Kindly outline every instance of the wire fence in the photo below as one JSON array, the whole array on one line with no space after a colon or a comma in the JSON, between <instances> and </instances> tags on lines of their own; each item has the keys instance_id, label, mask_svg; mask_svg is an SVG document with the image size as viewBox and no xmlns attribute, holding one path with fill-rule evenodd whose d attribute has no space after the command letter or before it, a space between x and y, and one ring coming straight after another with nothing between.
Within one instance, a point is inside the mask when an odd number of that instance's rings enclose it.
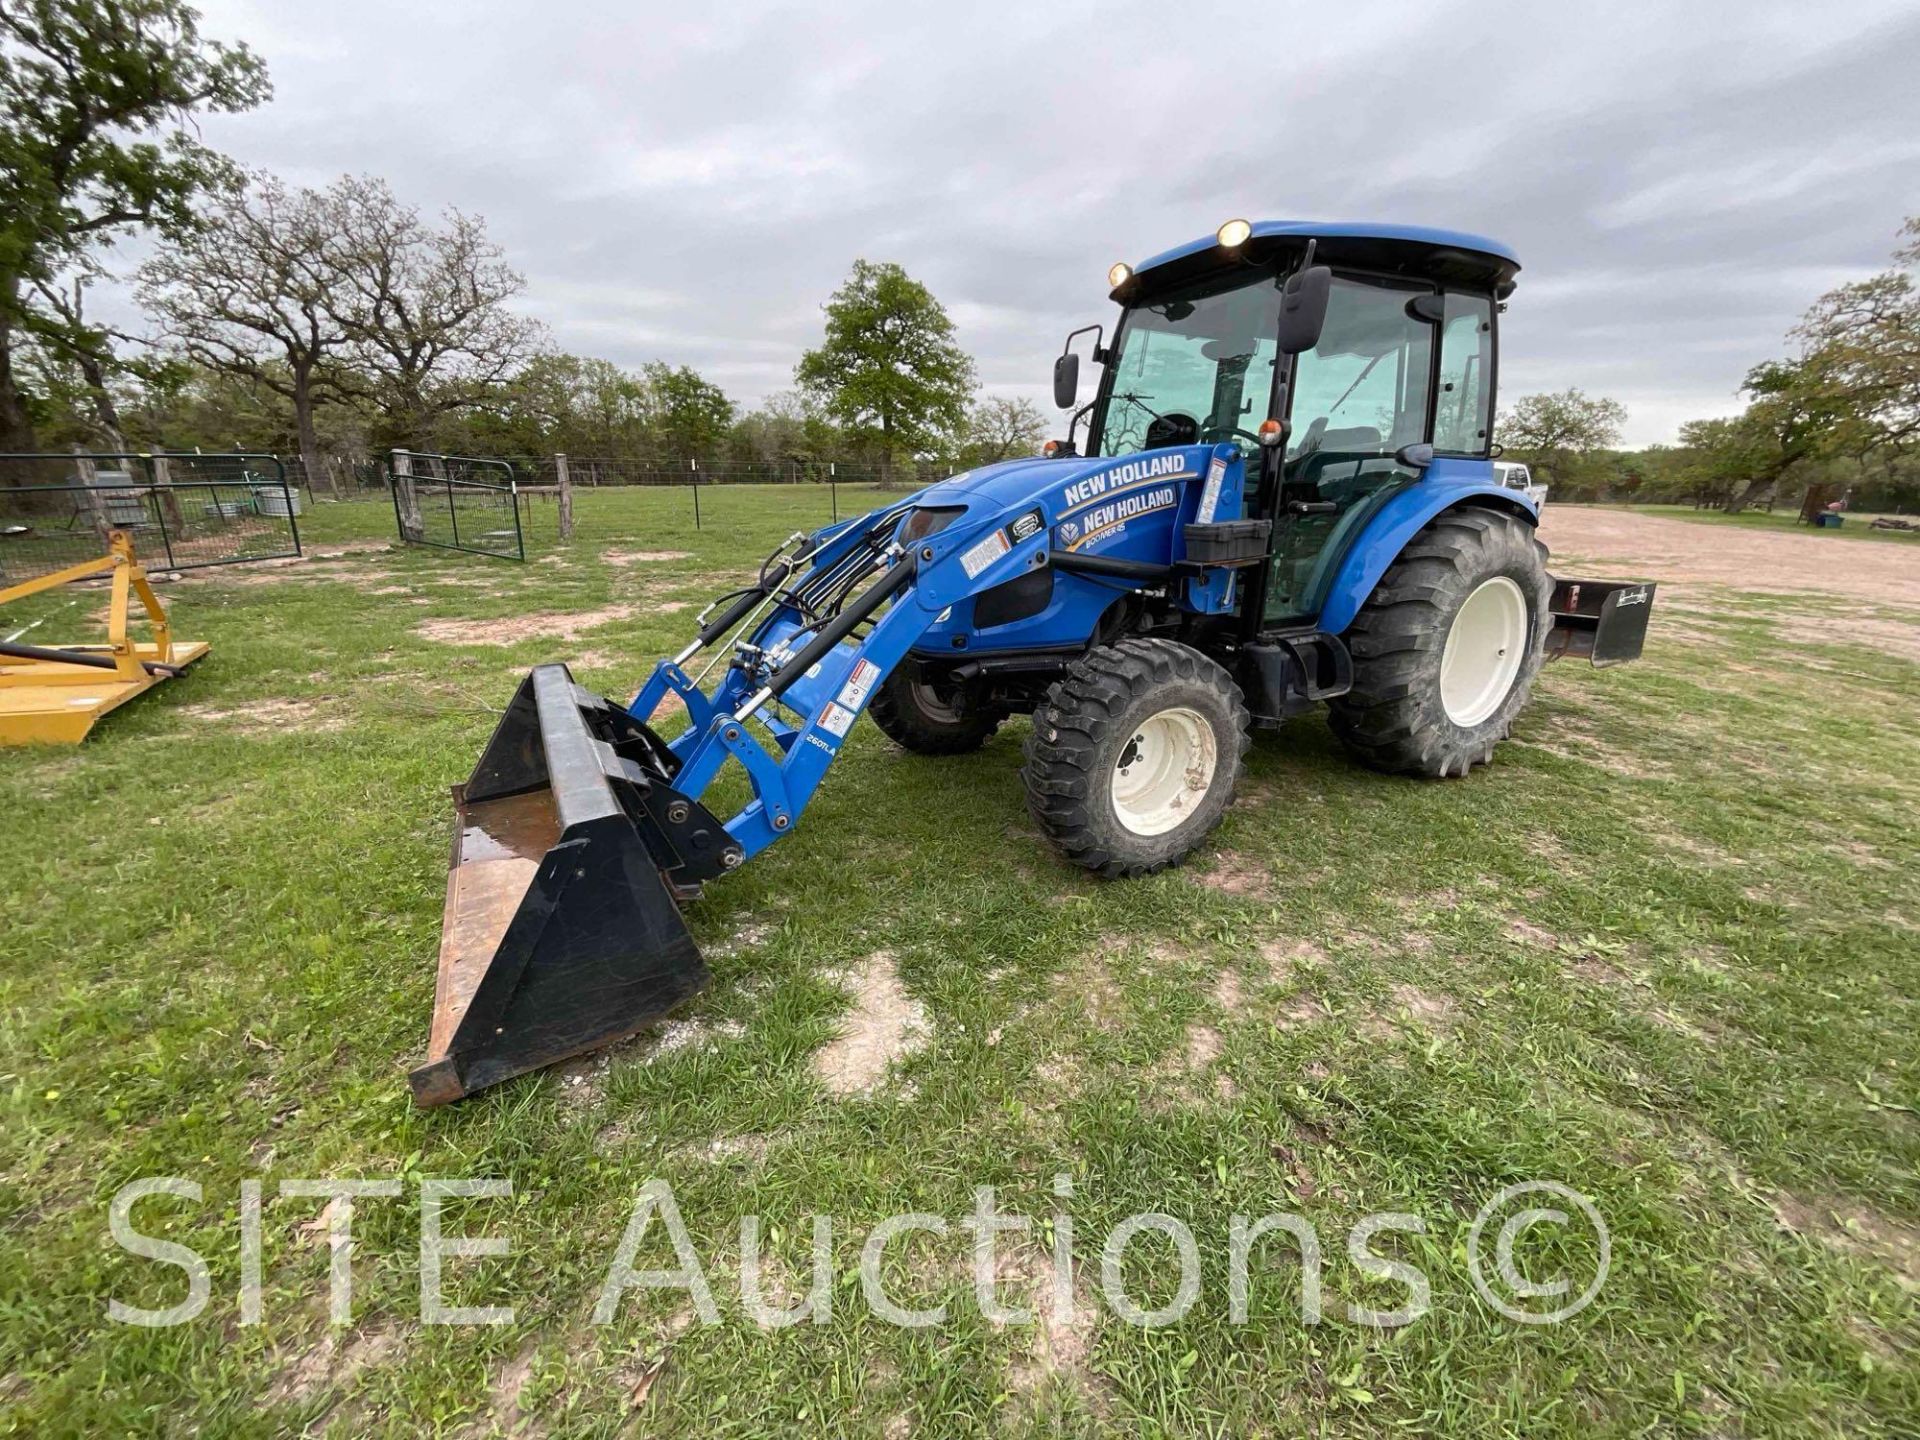
<instances>
[{"instance_id":1,"label":"wire fence","mask_svg":"<svg viewBox=\"0 0 1920 1440\"><path fill-rule=\"evenodd\" d=\"M241 454L34 454L0 454L0 583L13 584L101 556L111 530L128 531L142 563L159 572L299 556L298 518L303 501L274 456Z\"/></svg>"},{"instance_id":2,"label":"wire fence","mask_svg":"<svg viewBox=\"0 0 1920 1440\"><path fill-rule=\"evenodd\" d=\"M880 463L861 460L728 460L710 461L642 456L543 456L531 467L537 485L557 484L559 463L564 458L573 484L585 488L638 485L684 486L736 484L831 484L866 485L882 483L889 472ZM931 481L915 481L916 466L898 466L891 471L894 480L904 485Z\"/></svg>"},{"instance_id":3,"label":"wire fence","mask_svg":"<svg viewBox=\"0 0 1920 1440\"><path fill-rule=\"evenodd\" d=\"M770 487L806 493L818 498L818 523L830 523L868 507L873 489L905 491L933 483L951 473L951 467L926 462L888 467L873 461L808 460L716 462L665 461L655 457L554 455L533 465L534 484L522 487L522 496L551 494L557 488L563 464L571 486L584 503L592 491L634 487L684 491L687 515L698 529L739 516L738 505Z\"/></svg>"}]
</instances>

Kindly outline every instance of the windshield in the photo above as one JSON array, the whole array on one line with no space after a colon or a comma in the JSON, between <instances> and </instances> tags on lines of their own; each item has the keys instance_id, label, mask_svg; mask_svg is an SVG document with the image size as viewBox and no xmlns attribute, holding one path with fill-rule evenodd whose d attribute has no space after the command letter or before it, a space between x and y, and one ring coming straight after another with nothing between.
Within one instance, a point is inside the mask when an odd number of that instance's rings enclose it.
<instances>
[{"instance_id":1,"label":"windshield","mask_svg":"<svg viewBox=\"0 0 1920 1440\"><path fill-rule=\"evenodd\" d=\"M1255 428L1266 417L1276 360L1281 281L1269 271L1247 278L1217 279L1127 310L1117 337L1100 431L1088 453L1118 455L1180 443L1233 441L1249 452L1256 446Z\"/></svg>"}]
</instances>

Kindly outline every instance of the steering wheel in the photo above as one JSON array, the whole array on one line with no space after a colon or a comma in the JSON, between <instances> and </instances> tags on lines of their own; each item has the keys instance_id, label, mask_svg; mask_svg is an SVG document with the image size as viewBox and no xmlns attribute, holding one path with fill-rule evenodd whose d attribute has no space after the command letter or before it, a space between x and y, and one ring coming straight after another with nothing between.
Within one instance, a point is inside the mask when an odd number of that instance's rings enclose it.
<instances>
[{"instance_id":1,"label":"steering wheel","mask_svg":"<svg viewBox=\"0 0 1920 1440\"><path fill-rule=\"evenodd\" d=\"M1205 443L1214 443L1229 436L1242 438L1257 446L1260 444L1260 436L1234 425L1209 425L1201 437Z\"/></svg>"}]
</instances>

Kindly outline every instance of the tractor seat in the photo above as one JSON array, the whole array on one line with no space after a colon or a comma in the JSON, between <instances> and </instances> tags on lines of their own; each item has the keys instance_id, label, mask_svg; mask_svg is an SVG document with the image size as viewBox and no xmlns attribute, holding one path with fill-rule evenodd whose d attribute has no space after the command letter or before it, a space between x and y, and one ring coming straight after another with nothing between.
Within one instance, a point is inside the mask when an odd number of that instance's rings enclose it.
<instances>
[{"instance_id":1,"label":"tractor seat","mask_svg":"<svg viewBox=\"0 0 1920 1440\"><path fill-rule=\"evenodd\" d=\"M1371 426L1322 431L1313 452L1289 463L1287 479L1288 487L1299 487L1300 493L1326 500L1343 501L1346 492L1359 480L1365 462L1383 454L1381 432Z\"/></svg>"},{"instance_id":2,"label":"tractor seat","mask_svg":"<svg viewBox=\"0 0 1920 1440\"><path fill-rule=\"evenodd\" d=\"M1319 454L1337 453L1349 455L1382 453L1383 440L1380 430L1372 427L1350 427L1341 429L1329 429L1323 433L1317 450Z\"/></svg>"}]
</instances>

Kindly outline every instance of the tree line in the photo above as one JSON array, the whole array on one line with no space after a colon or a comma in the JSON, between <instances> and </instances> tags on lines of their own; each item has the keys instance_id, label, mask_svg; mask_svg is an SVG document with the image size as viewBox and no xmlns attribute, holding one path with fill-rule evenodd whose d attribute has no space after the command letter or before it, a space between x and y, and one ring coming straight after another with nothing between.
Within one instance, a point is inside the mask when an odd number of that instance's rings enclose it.
<instances>
[{"instance_id":1,"label":"tree line","mask_svg":"<svg viewBox=\"0 0 1920 1440\"><path fill-rule=\"evenodd\" d=\"M177 0L9 0L0 11L0 157L20 198L0 222L0 449L242 448L298 454L310 479L327 484L330 457L377 455L398 447L531 457L555 453L644 457L663 466L750 461L772 471L854 458L889 471L896 460L971 465L1038 450L1046 420L1029 400L980 395L974 368L941 304L897 265L861 260L825 307L824 337L796 366L794 387L746 411L694 368L657 361L632 368L556 350L542 326L513 309L526 286L478 217L453 210L428 218L377 177L345 176L317 189L242 170L198 141L190 124L195 112L248 110L271 95L264 65L248 48L203 38L195 10ZM148 231L158 248L130 277L146 325L135 334L100 323L87 308L117 237Z\"/></svg>"},{"instance_id":2,"label":"tree line","mask_svg":"<svg viewBox=\"0 0 1920 1440\"><path fill-rule=\"evenodd\" d=\"M1858 509L1903 510L1920 506L1920 288L1920 216L1906 220L1888 269L1865 280L1841 285L1817 299L1788 336L1789 353L1752 366L1740 391L1747 403L1739 415L1686 422L1676 443L1628 452L1616 444L1627 413L1617 401L1576 390L1522 397L1501 417L1496 432L1507 453L1540 469L1562 498L1683 502L1735 513L1761 503L1793 503L1812 486L1851 496Z\"/></svg>"},{"instance_id":3,"label":"tree line","mask_svg":"<svg viewBox=\"0 0 1920 1440\"><path fill-rule=\"evenodd\" d=\"M394 447L528 458L553 454L641 457L664 468L749 462L768 472L802 473L832 459L957 468L1036 451L1048 419L1027 399L980 395L975 369L940 302L898 265L860 260L825 305L822 340L798 360L794 387L745 410L694 368L657 361L631 368L557 350L541 325L513 309L526 286L478 217L452 209L428 218L375 177L345 176L316 189L241 170L197 139L195 113L249 110L272 94L264 64L245 46L203 38L195 11L181 0L6 0L0 7L0 166L14 194L0 215L0 449L236 448L298 455L313 482L328 484L329 458L377 456ZM1920 219L1908 221L1889 271L1821 296L1789 337L1791 351L1748 372L1740 415L1688 422L1675 445L1619 449L1626 412L1616 400L1575 390L1519 397L1499 417L1496 434L1507 455L1530 462L1564 499L1683 500L1735 510L1817 483L1850 488L1864 507L1920 504ZM87 308L117 239L142 231L157 249L130 277L146 325L133 334L101 323Z\"/></svg>"}]
</instances>

